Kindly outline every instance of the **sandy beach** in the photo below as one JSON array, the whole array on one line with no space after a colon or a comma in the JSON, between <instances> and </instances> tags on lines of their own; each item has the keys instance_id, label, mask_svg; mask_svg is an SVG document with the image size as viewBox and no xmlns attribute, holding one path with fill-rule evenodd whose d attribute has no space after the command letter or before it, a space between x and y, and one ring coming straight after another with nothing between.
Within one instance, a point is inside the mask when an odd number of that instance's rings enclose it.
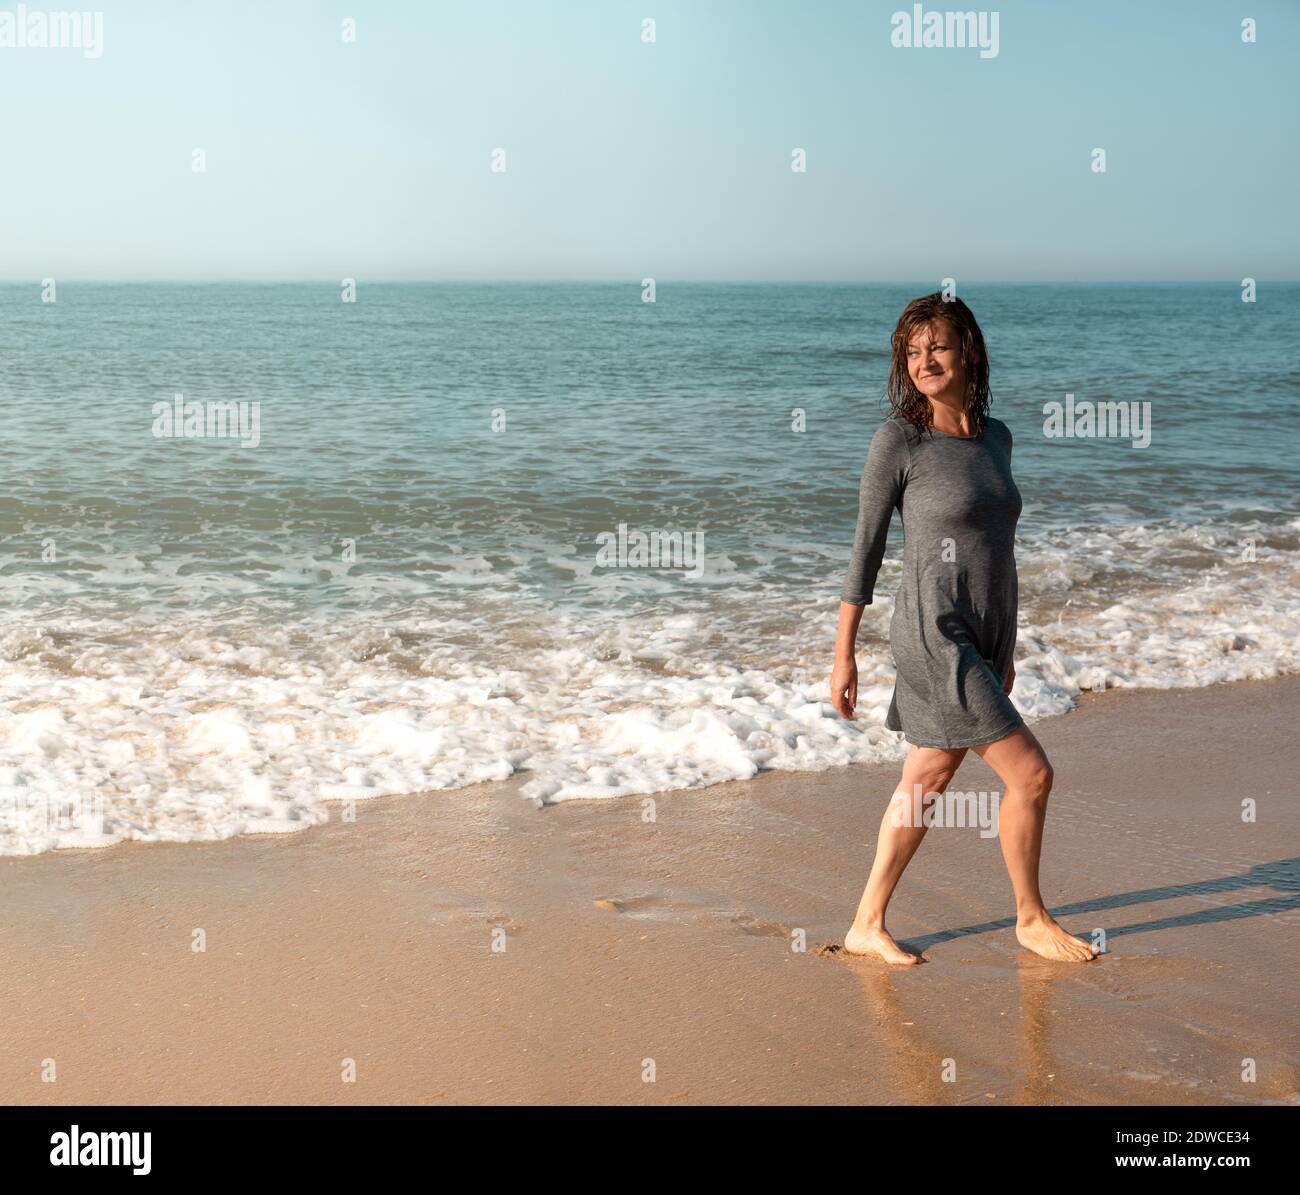
<instances>
[{"instance_id":1,"label":"sandy beach","mask_svg":"<svg viewBox=\"0 0 1300 1195\"><path fill-rule=\"evenodd\" d=\"M641 798L533 807L512 782L358 803L355 818L284 836L245 837L211 844L139 844L0 860L8 914L0 925L0 994L10 1012L0 1064L0 1098L7 1103L566 1103L1219 1104L1300 1103L1300 999L1294 982L1300 951L1300 806L1296 803L1298 676L1185 690L1109 692L1034 727L1056 765L1042 874L1049 908L1075 934L1105 928L1109 952L1089 965L1047 964L1013 939L1011 894L996 841L969 829L932 829L890 909L890 930L928 961L903 971L822 950L845 932L860 893L895 768L862 765L818 773L766 773L752 781L657 795L652 822ZM996 788L994 775L971 754L952 785L958 789ZM1258 801L1258 821L1242 823L1242 798Z\"/></svg>"}]
</instances>

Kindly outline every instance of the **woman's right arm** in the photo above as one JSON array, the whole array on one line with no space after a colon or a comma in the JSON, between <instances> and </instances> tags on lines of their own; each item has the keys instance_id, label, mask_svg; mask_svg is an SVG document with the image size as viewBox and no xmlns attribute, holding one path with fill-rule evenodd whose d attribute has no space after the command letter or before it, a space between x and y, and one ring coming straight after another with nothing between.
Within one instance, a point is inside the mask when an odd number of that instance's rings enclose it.
<instances>
[{"instance_id":1,"label":"woman's right arm","mask_svg":"<svg viewBox=\"0 0 1300 1195\"><path fill-rule=\"evenodd\" d=\"M850 719L857 704L857 670L855 654L855 642L864 607L841 601L834 664L830 681L832 705L843 718Z\"/></svg>"},{"instance_id":2,"label":"woman's right arm","mask_svg":"<svg viewBox=\"0 0 1300 1195\"><path fill-rule=\"evenodd\" d=\"M856 637L864 606L872 602L875 582L885 550L892 514L901 502L909 458L905 435L893 421L887 421L875 433L865 462L860 485L858 516L852 553L842 588L834 665L830 683L832 704L843 717L850 718L857 703Z\"/></svg>"}]
</instances>

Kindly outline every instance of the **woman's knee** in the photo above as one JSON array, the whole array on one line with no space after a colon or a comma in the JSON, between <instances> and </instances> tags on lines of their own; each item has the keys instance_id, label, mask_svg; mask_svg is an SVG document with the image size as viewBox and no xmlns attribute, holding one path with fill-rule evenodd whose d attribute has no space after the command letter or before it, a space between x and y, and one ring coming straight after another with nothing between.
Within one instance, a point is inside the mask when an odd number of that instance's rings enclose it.
<instances>
[{"instance_id":1,"label":"woman's knee","mask_svg":"<svg viewBox=\"0 0 1300 1195\"><path fill-rule=\"evenodd\" d=\"M1024 766L1018 778L1018 786L1036 799L1045 799L1050 793L1054 778L1054 769L1045 755L1039 753Z\"/></svg>"}]
</instances>

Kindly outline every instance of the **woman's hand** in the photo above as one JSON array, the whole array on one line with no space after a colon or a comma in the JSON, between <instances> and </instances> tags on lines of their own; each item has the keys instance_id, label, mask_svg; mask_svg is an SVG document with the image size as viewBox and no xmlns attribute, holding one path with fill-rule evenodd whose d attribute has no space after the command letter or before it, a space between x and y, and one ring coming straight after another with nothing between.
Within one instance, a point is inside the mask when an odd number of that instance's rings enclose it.
<instances>
[{"instance_id":1,"label":"woman's hand","mask_svg":"<svg viewBox=\"0 0 1300 1195\"><path fill-rule=\"evenodd\" d=\"M1015 669L1014 662L1012 662L1009 667L1007 676L1004 682L1004 693L1010 696L1014 683L1016 674Z\"/></svg>"},{"instance_id":2,"label":"woman's hand","mask_svg":"<svg viewBox=\"0 0 1300 1195\"><path fill-rule=\"evenodd\" d=\"M857 687L858 677L855 653L855 644L857 632L863 613L863 606L840 601L834 664L830 682L832 704L839 714L846 719L851 719L857 702Z\"/></svg>"},{"instance_id":3,"label":"woman's hand","mask_svg":"<svg viewBox=\"0 0 1300 1195\"><path fill-rule=\"evenodd\" d=\"M834 707L841 716L851 720L857 701L858 675L856 660L852 654L846 657L837 657L830 678L831 700Z\"/></svg>"}]
</instances>

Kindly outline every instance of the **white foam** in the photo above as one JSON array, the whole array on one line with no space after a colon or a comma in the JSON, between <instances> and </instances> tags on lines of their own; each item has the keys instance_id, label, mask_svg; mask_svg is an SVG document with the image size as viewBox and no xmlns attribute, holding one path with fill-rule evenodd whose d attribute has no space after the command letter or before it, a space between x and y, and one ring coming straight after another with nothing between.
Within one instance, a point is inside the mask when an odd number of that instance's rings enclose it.
<instances>
[{"instance_id":1,"label":"white foam","mask_svg":"<svg viewBox=\"0 0 1300 1195\"><path fill-rule=\"evenodd\" d=\"M827 683L837 610L834 577L820 588L798 585L688 592L689 609L666 587L633 587L642 605L570 612L487 590L462 607L408 605L402 615L327 610L266 614L255 607L185 611L169 621L139 607L127 617L89 585L81 603L45 589L45 614L0 602L0 853L19 854L136 840L181 841L299 830L327 819L329 801L456 787L520 775L522 795L540 802L619 797L710 785L772 769L815 771L848 763L899 759L906 744L882 726L893 684L886 636L892 578L863 618L858 718L846 723L830 707ZM1136 527L1063 534L1021 546L1021 619L1014 700L1030 720L1065 713L1083 691L1119 687L1178 687L1296 672L1300 624L1296 547L1276 544L1245 563L1234 546L1250 529ZM33 580L0 576L0 598ZM464 557L464 577L484 576L481 559ZM1203 553L1204 565L1186 566L1188 552Z\"/></svg>"}]
</instances>

